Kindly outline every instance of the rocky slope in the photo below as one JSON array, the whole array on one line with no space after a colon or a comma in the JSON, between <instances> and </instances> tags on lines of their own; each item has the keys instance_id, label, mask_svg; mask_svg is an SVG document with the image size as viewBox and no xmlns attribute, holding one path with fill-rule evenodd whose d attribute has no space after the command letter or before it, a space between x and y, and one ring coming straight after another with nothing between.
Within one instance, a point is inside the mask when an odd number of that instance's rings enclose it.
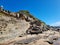
<instances>
[{"instance_id":1,"label":"rocky slope","mask_svg":"<svg viewBox=\"0 0 60 45\"><path fill-rule=\"evenodd\" d=\"M24 20L19 20L21 19L17 20L16 18L12 17L4 16L6 15L2 14L0 16L0 43L2 43L13 39L21 35L23 35L30 26L29 22L27 22Z\"/></svg>"},{"instance_id":2,"label":"rocky slope","mask_svg":"<svg viewBox=\"0 0 60 45\"><path fill-rule=\"evenodd\" d=\"M45 25L45 23L32 16L28 11L10 12L10 11L5 10L2 7L0 7L0 44L3 44L7 42L9 43L10 42L14 41L18 37L26 34L27 32L26 32L27 30L30 31L31 30L32 31L32 29L37 28L38 27L38 30L37 31L39 30L40 31L44 28ZM34 33L36 33L36 31ZM35 27L33 28L33 27ZM38 32L37 33L38 33Z\"/></svg>"}]
</instances>

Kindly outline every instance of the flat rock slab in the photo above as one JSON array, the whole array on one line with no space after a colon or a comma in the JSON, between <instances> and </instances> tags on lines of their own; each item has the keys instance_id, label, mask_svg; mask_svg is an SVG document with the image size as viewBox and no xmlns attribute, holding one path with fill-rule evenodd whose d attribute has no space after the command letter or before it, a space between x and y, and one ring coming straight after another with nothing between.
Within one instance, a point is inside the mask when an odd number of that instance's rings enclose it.
<instances>
[{"instance_id":1,"label":"flat rock slab","mask_svg":"<svg viewBox=\"0 0 60 45\"><path fill-rule=\"evenodd\" d=\"M60 37L58 40L53 43L53 45L60 45Z\"/></svg>"},{"instance_id":2,"label":"flat rock slab","mask_svg":"<svg viewBox=\"0 0 60 45\"><path fill-rule=\"evenodd\" d=\"M31 37L33 38L28 38L21 40L15 43L18 44L28 44L35 41L35 40L39 40L39 37Z\"/></svg>"}]
</instances>

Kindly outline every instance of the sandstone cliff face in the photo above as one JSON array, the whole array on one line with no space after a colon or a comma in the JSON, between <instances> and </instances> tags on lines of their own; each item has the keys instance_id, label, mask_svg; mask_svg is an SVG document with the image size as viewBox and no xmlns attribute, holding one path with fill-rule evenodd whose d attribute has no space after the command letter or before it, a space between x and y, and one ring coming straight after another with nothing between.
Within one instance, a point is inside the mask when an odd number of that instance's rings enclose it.
<instances>
[{"instance_id":1,"label":"sandstone cliff face","mask_svg":"<svg viewBox=\"0 0 60 45\"><path fill-rule=\"evenodd\" d=\"M50 29L50 26L45 24L43 21L39 20L31 15L28 11L23 11L25 10L18 12L13 12L7 11L2 8L0 8L0 45L55 45L60 44L59 42L60 42L58 39L59 38L60 40L60 33L55 31L52 31L52 29ZM39 34L37 35L28 35L30 34L33 33L31 34L35 33L33 34ZM55 42L57 39L57 43ZM28 34L27 32L28 30ZM58 30L59 30L59 29L58 28ZM47 32L47 30L48 30L48 31ZM29 32L30 32L31 33L29 33ZM22 37L21 38L21 36L22 36Z\"/></svg>"},{"instance_id":2,"label":"sandstone cliff face","mask_svg":"<svg viewBox=\"0 0 60 45\"><path fill-rule=\"evenodd\" d=\"M4 15L3 13L1 16L0 14L0 43L2 43L16 38L17 37L26 33L26 31L30 26L29 22L27 22L24 20L17 19L13 17L9 17Z\"/></svg>"},{"instance_id":3,"label":"sandstone cliff face","mask_svg":"<svg viewBox=\"0 0 60 45\"><path fill-rule=\"evenodd\" d=\"M43 31L44 27L45 24L41 21L34 17L28 11L21 11L21 12L9 12L9 11L4 10L2 7L0 11L0 44L4 44L7 43L8 44L9 42L12 42L17 39L15 39L23 35L28 34L26 33L27 30L29 31L31 30L32 33L32 30L34 31L34 34L35 34L35 32L37 33ZM36 31L34 31L34 30L36 30ZM33 29L35 29L33 30ZM37 29L37 30L36 29Z\"/></svg>"}]
</instances>

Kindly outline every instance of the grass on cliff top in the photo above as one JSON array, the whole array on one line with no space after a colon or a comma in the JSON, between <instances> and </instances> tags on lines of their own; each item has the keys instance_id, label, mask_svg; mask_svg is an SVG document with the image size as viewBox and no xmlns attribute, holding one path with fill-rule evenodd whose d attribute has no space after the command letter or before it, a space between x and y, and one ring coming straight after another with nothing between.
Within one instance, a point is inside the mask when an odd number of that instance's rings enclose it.
<instances>
[{"instance_id":1,"label":"grass on cliff top","mask_svg":"<svg viewBox=\"0 0 60 45\"><path fill-rule=\"evenodd\" d=\"M21 13L25 14L25 15L30 17L34 19L37 19L29 13L30 12L26 10L22 10L18 12Z\"/></svg>"},{"instance_id":2,"label":"grass on cliff top","mask_svg":"<svg viewBox=\"0 0 60 45\"><path fill-rule=\"evenodd\" d=\"M41 20L40 21L37 17L36 19L33 15L31 15L29 11L25 10L22 10L17 13L22 13L29 17L33 18L34 20L38 20L40 22L44 23L46 26L46 23Z\"/></svg>"}]
</instances>

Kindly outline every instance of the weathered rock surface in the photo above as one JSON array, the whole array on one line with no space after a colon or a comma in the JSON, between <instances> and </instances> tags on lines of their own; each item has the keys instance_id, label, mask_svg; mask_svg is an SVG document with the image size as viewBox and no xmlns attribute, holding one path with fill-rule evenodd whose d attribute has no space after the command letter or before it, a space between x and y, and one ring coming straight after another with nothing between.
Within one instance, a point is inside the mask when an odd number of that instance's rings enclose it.
<instances>
[{"instance_id":1,"label":"weathered rock surface","mask_svg":"<svg viewBox=\"0 0 60 45\"><path fill-rule=\"evenodd\" d=\"M59 40L54 41L53 45L60 45L60 38L57 39Z\"/></svg>"},{"instance_id":2,"label":"weathered rock surface","mask_svg":"<svg viewBox=\"0 0 60 45\"><path fill-rule=\"evenodd\" d=\"M25 31L30 27L29 23L24 20L17 20L16 18L10 17L4 15L0 15L0 43L5 43L7 41L11 41L13 38L13 40L17 37L27 32Z\"/></svg>"},{"instance_id":3,"label":"weathered rock surface","mask_svg":"<svg viewBox=\"0 0 60 45\"><path fill-rule=\"evenodd\" d=\"M44 39L40 39L40 40L35 41L29 44L30 45L51 45L48 43L43 41L46 41Z\"/></svg>"},{"instance_id":4,"label":"weathered rock surface","mask_svg":"<svg viewBox=\"0 0 60 45\"><path fill-rule=\"evenodd\" d=\"M60 45L59 41L60 42L60 39L57 38L60 38L60 33L51 29L51 27L46 25L43 21L37 19L38 19L31 15L28 11L24 11L24 10L19 12L16 12L16 13L15 12L11 12L3 9L3 8L0 8L0 45ZM29 35L29 34L34 34L34 35ZM22 35L25 35L25 36L21 37ZM25 35L25 34L28 34L28 35ZM38 34L38 35L35 35L35 34ZM26 33L28 31L28 33ZM59 29L58 30L59 30ZM29 32L30 32L30 33Z\"/></svg>"}]
</instances>

